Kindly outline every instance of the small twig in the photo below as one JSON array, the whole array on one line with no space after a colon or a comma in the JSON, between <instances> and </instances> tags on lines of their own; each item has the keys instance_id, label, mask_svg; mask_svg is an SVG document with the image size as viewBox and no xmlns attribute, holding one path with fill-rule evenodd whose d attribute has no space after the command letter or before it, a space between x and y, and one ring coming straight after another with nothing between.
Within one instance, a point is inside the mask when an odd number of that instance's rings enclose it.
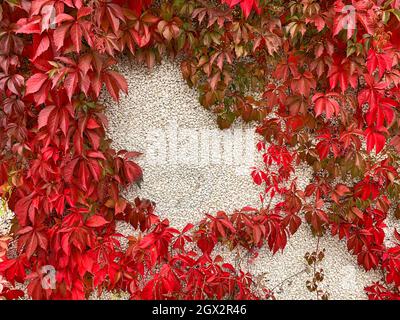
<instances>
[{"instance_id":1,"label":"small twig","mask_svg":"<svg viewBox=\"0 0 400 320\"><path fill-rule=\"evenodd\" d=\"M271 292L274 292L276 288L278 288L282 286L285 282L291 280L291 279L300 275L305 272L306 272L307 269L306 268L286 278L279 283L271 289Z\"/></svg>"},{"instance_id":2,"label":"small twig","mask_svg":"<svg viewBox=\"0 0 400 320\"><path fill-rule=\"evenodd\" d=\"M316 268L317 260L319 249L320 240L320 236L318 236L317 239L316 252L316 256L314 261L313 270L313 278L315 278L316 272ZM316 297L318 301L318 290L315 290L316 294Z\"/></svg>"},{"instance_id":3,"label":"small twig","mask_svg":"<svg viewBox=\"0 0 400 320\"><path fill-rule=\"evenodd\" d=\"M267 206L267 210L269 210L272 202L273 197L270 197L270 198L269 202Z\"/></svg>"}]
</instances>

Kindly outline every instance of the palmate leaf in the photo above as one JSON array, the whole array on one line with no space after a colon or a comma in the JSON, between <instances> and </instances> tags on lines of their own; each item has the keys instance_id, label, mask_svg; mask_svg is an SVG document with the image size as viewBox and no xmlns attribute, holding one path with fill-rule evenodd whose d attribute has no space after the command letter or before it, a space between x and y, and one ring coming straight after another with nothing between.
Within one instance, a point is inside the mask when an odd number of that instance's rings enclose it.
<instances>
[{"instance_id":1,"label":"palmate leaf","mask_svg":"<svg viewBox=\"0 0 400 320\"><path fill-rule=\"evenodd\" d=\"M367 152L370 152L375 148L377 154L382 151L386 143L386 138L384 134L388 132L386 128L382 126L378 126L376 127L368 127L364 132L367 142Z\"/></svg>"},{"instance_id":2,"label":"palmate leaf","mask_svg":"<svg viewBox=\"0 0 400 320\"><path fill-rule=\"evenodd\" d=\"M311 89L314 89L316 85L316 81L313 74L307 71L302 74L294 75L294 76L290 83L290 86L293 92L298 93L306 97L310 96Z\"/></svg>"},{"instance_id":3,"label":"palmate leaf","mask_svg":"<svg viewBox=\"0 0 400 320\"><path fill-rule=\"evenodd\" d=\"M114 99L114 100L118 101L119 99L119 92L122 91L127 94L128 90L127 82L126 82L125 78L118 73L114 71L106 71L102 74L102 78L105 84L108 91Z\"/></svg>"},{"instance_id":4,"label":"palmate leaf","mask_svg":"<svg viewBox=\"0 0 400 320\"><path fill-rule=\"evenodd\" d=\"M87 219L85 223L88 227L94 228L101 227L109 223L104 217L98 215L94 215Z\"/></svg>"},{"instance_id":5,"label":"palmate leaf","mask_svg":"<svg viewBox=\"0 0 400 320\"><path fill-rule=\"evenodd\" d=\"M366 62L367 69L370 75L372 75L375 70L378 69L379 77L380 78L382 78L383 74L391 69L393 64L393 56L391 53L391 49L390 47L388 48L383 48L382 53L379 53L372 49L371 48L368 52L367 64Z\"/></svg>"},{"instance_id":6,"label":"palmate leaf","mask_svg":"<svg viewBox=\"0 0 400 320\"><path fill-rule=\"evenodd\" d=\"M254 9L258 12L260 11L259 2L258 0L223 0L223 2L227 3L230 7L234 7L234 6L239 4L242 10L245 17L247 18L250 14L252 9Z\"/></svg>"},{"instance_id":7,"label":"palmate leaf","mask_svg":"<svg viewBox=\"0 0 400 320\"><path fill-rule=\"evenodd\" d=\"M27 80L26 85L26 91L25 93L26 95L36 93L41 89L44 83L48 80L48 76L45 74L41 73L37 73L35 74Z\"/></svg>"},{"instance_id":8,"label":"palmate leaf","mask_svg":"<svg viewBox=\"0 0 400 320\"><path fill-rule=\"evenodd\" d=\"M339 102L341 97L339 94L335 93L317 93L313 96L312 101L315 105L314 108L316 116L318 116L324 113L326 114L326 118L329 119L334 115L339 115L340 109Z\"/></svg>"}]
</instances>

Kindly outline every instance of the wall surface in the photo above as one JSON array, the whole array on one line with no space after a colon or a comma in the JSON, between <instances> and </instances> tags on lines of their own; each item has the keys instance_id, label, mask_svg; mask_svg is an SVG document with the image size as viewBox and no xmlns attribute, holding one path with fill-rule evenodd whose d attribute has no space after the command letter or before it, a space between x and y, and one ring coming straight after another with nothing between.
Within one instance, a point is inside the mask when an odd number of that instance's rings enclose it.
<instances>
[{"instance_id":1,"label":"wall surface","mask_svg":"<svg viewBox=\"0 0 400 320\"><path fill-rule=\"evenodd\" d=\"M249 174L249 168L260 160L254 146L258 140L251 125L245 125L239 122L235 123L232 129L222 131L218 129L213 115L199 105L197 92L189 88L181 77L179 67L175 64L167 61L150 72L146 68L121 61L120 70L128 80L130 95L122 97L119 104L106 100L109 123L108 135L114 141L113 146L117 149L140 151L145 154L138 161L144 170L144 180L139 190L137 186L125 191L129 199L139 196L148 198L156 202L158 214L169 219L173 227L183 227L186 223L199 221L205 212L214 213L218 210L231 211L248 205L259 206L259 188L254 185ZM309 293L306 287L306 282L311 276L305 264L304 254L315 250L317 242L306 225L304 224L290 240L285 250L273 255L264 248L254 262L242 257L241 267L252 272L271 289L275 287L277 299L315 299L315 293ZM363 287L381 278L378 272L366 272L357 266L355 258L347 251L345 242L326 236L321 239L320 248L326 248L326 256L321 266L326 274L321 288L329 293L331 299L366 299ZM310 180L310 169L306 166L299 166L296 171L300 187L305 187ZM237 263L236 253L221 251L225 257L233 263ZM130 229L120 224L121 231L127 233Z\"/></svg>"}]
</instances>

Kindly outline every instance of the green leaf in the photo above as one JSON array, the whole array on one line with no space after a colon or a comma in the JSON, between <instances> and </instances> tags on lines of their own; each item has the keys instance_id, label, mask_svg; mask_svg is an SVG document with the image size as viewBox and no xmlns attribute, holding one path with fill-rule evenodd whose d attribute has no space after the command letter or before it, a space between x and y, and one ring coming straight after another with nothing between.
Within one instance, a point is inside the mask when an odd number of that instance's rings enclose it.
<instances>
[{"instance_id":1,"label":"green leaf","mask_svg":"<svg viewBox=\"0 0 400 320\"><path fill-rule=\"evenodd\" d=\"M356 48L353 44L352 46L348 46L347 49L347 57L348 57L355 53L356 49Z\"/></svg>"},{"instance_id":2,"label":"green leaf","mask_svg":"<svg viewBox=\"0 0 400 320\"><path fill-rule=\"evenodd\" d=\"M390 12L388 11L384 11L383 15L382 16L382 20L384 24L387 24L388 20L389 22L390 16Z\"/></svg>"},{"instance_id":3,"label":"green leaf","mask_svg":"<svg viewBox=\"0 0 400 320\"><path fill-rule=\"evenodd\" d=\"M179 50L181 50L184 46L186 41L186 37L185 33L182 32L179 36L177 41L178 49Z\"/></svg>"}]
</instances>

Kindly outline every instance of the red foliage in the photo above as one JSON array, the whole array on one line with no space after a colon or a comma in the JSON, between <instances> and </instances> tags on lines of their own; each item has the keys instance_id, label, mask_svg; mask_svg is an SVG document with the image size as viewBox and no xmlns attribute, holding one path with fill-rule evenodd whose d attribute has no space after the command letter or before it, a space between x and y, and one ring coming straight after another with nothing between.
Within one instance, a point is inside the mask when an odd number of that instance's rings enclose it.
<instances>
[{"instance_id":1,"label":"red foliage","mask_svg":"<svg viewBox=\"0 0 400 320\"><path fill-rule=\"evenodd\" d=\"M365 289L370 299L398 299L400 286L400 243L388 248L385 244L384 221L393 206L398 206L400 188L397 167L400 142L398 113L400 76L399 3L370 0L334 1L291 1L223 0L223 7L201 1L168 3L152 7L151 0L131 1L92 1L2 1L0 8L0 90L2 98L0 113L0 193L17 217L13 227L13 239L18 254L12 258L7 255L9 238L0 241L0 274L8 283L1 284L0 297L17 298L22 292L11 289L15 282L29 282L28 294L36 299L84 299L94 290L127 290L133 299L253 299L262 297L255 293L251 275L235 269L212 252L217 244L244 248L255 254L265 243L273 253L284 249L289 236L297 231L304 217L314 233L320 235L327 231L346 239L348 248L366 270L379 267L385 275L384 283L376 283ZM115 100L128 91L125 79L113 69L116 55L126 51L151 68L166 51L173 56L183 52L182 73L188 84L199 89L201 103L217 115L220 128L227 128L237 117L258 122L257 132L263 137L257 147L263 156L263 166L252 171L253 182L264 187L261 208L246 207L229 215L222 211L207 216L195 226L190 224L180 232L154 214L154 206L149 200L137 199L132 204L120 195L120 187L141 182L143 173L134 160L139 153L113 150L105 136L106 119L98 98L103 86ZM313 180L302 191L292 174L302 161L313 167ZM129 245L125 250L115 229L117 219L127 221L139 232L137 237L128 237ZM51 265L57 272L55 289L44 288L42 268ZM260 101L248 96L248 91L264 89ZM235 9L240 5L243 15ZM355 11L347 12L350 4Z\"/></svg>"}]
</instances>

